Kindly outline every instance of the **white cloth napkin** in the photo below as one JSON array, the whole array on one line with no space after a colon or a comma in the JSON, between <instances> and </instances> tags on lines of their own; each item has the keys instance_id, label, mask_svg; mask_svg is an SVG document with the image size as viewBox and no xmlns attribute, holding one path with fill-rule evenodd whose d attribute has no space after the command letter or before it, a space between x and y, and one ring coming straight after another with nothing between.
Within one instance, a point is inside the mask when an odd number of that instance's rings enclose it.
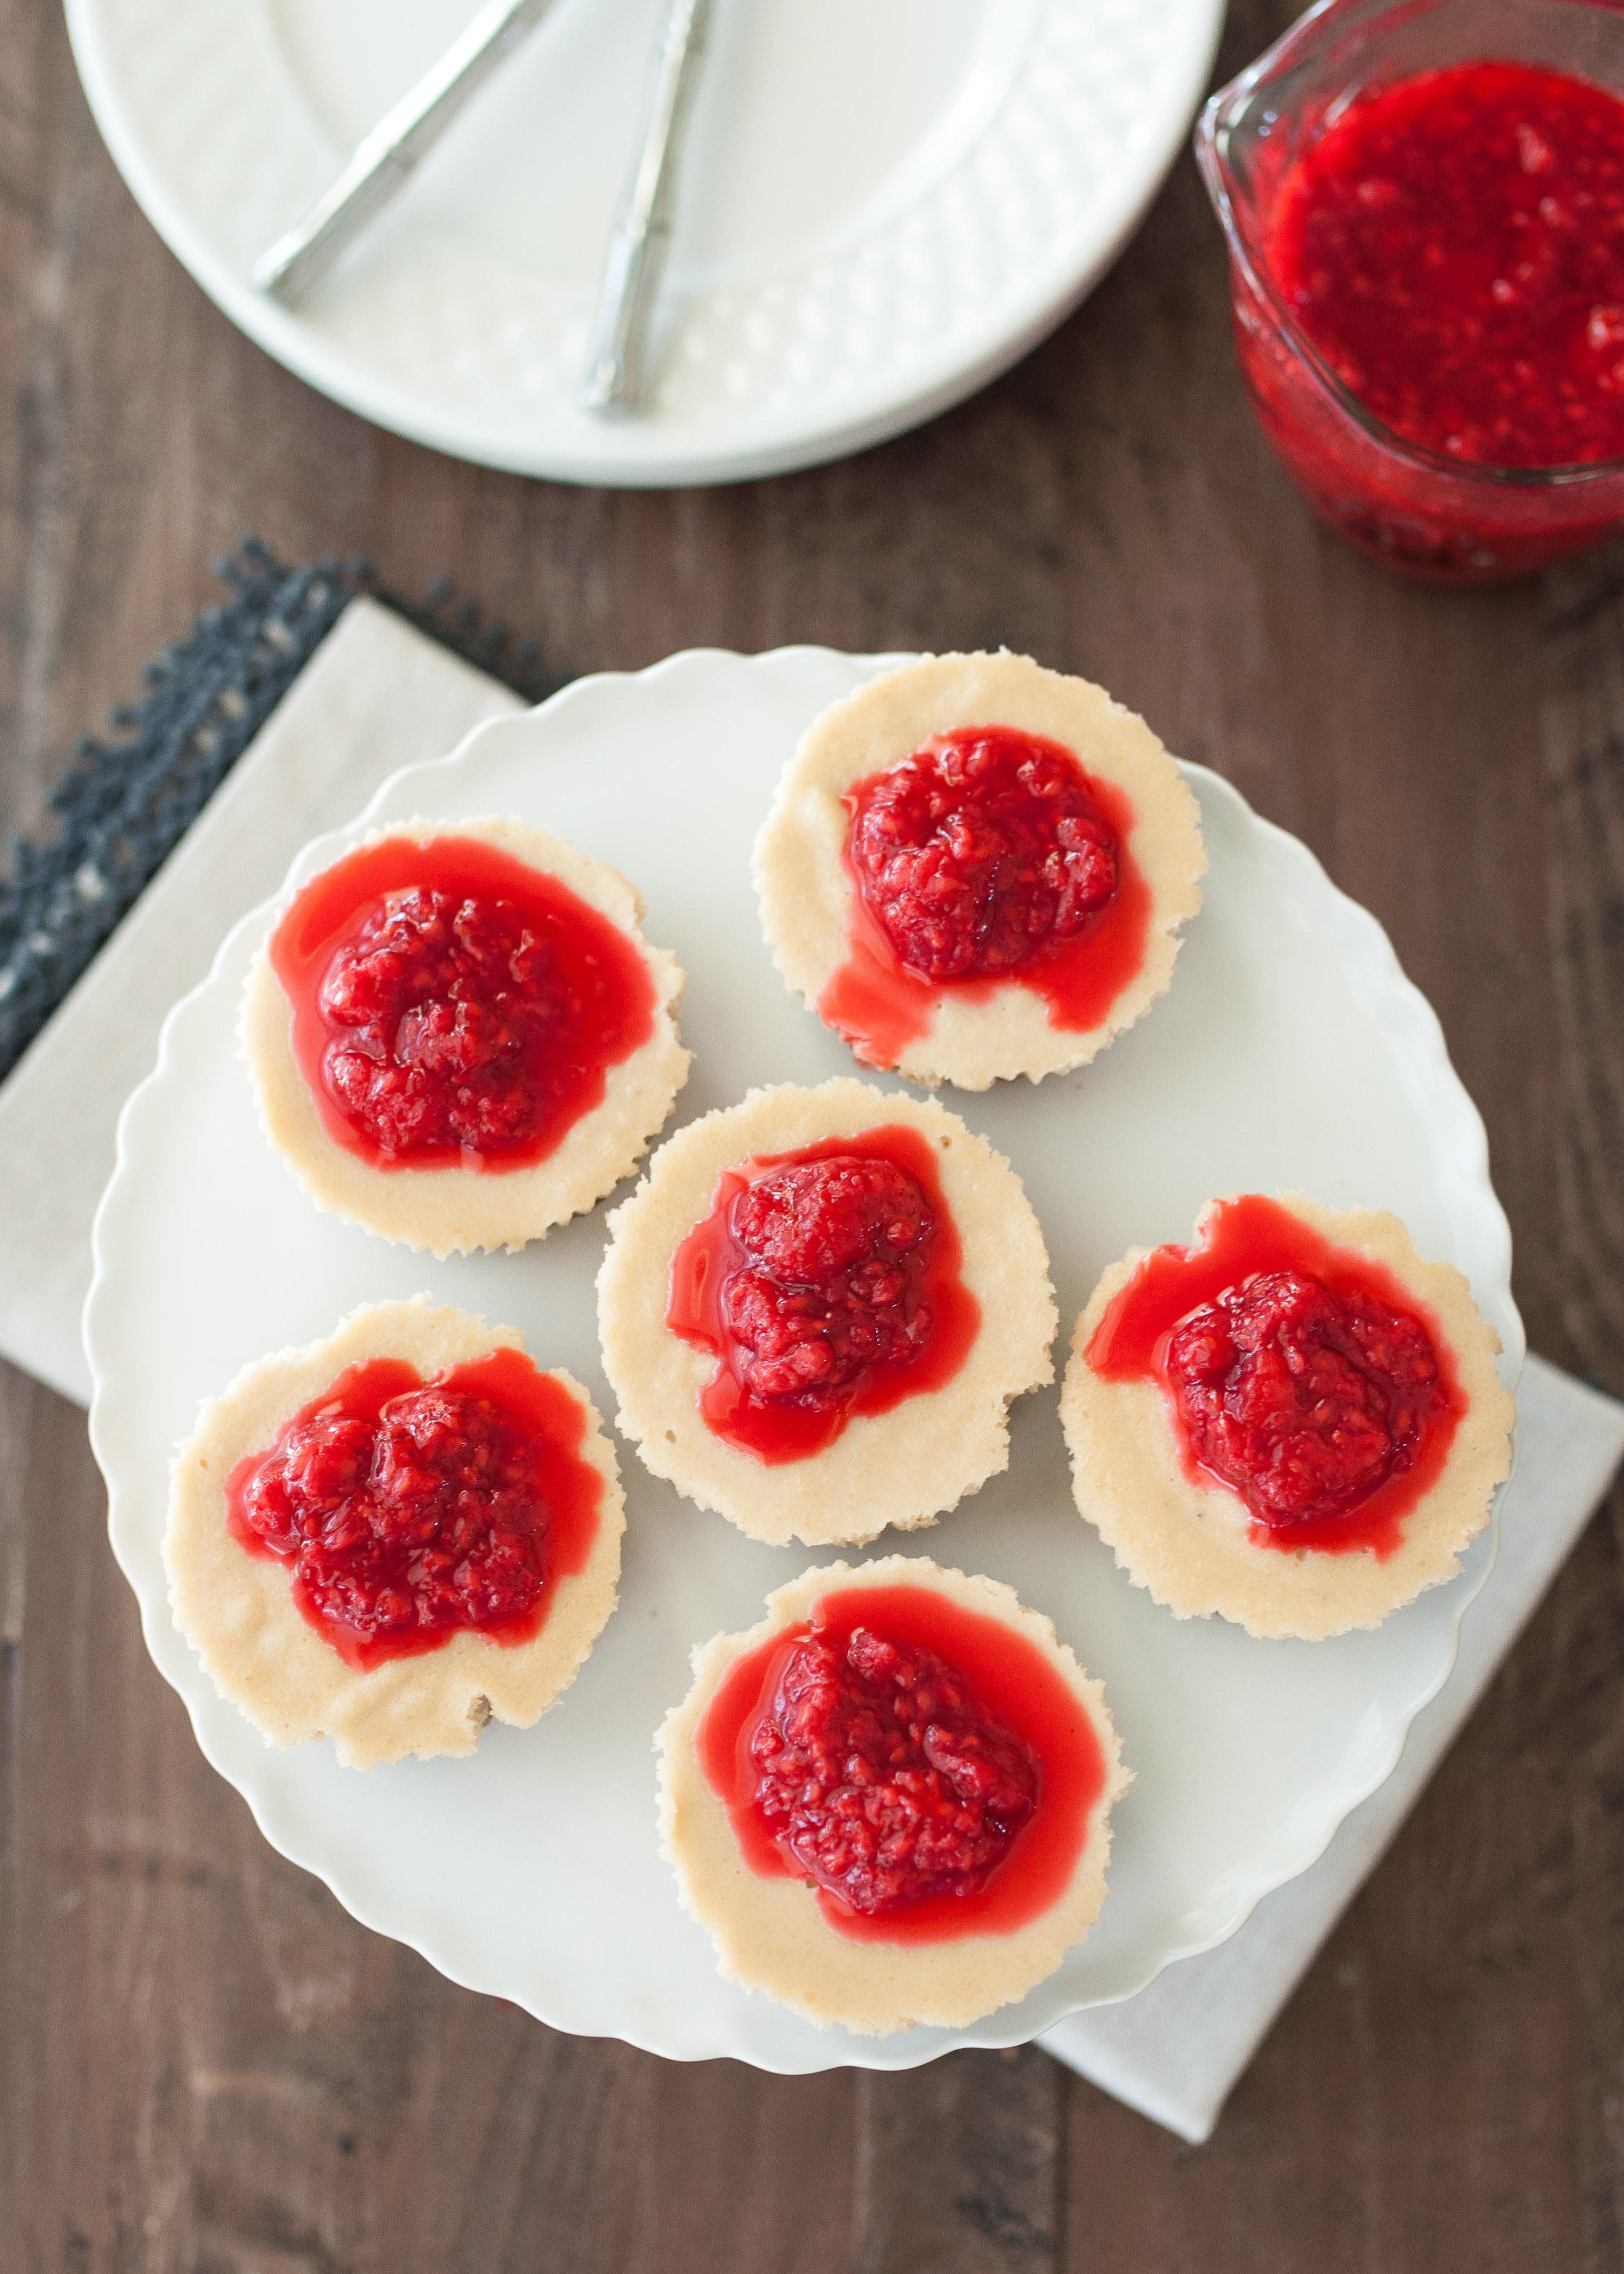
<instances>
[{"instance_id":1,"label":"white cloth napkin","mask_svg":"<svg viewBox=\"0 0 1624 2274\"><path fill-rule=\"evenodd\" d=\"M515 697L367 599L351 606L106 948L0 1089L0 1156L8 1171L0 1210L0 1352L82 1404L90 1396L79 1322L91 1274L90 1220L113 1163L116 1120L124 1098L154 1063L159 1027L170 1004L207 975L216 945L242 913L277 888L295 852L312 836L350 819L397 767L447 753L476 723L521 708ZM1624 1408L1537 1359L1530 1361L1520 1402L1521 1469L1505 1502L1500 1559L1465 1621L1461 1660L1439 1697L1417 1721L1395 1775L1346 1821L1318 1864L1266 1899L1239 1932L1217 1950L1173 1967L1138 1998L1070 2017L1041 2039L1049 2051L1111 2092L1192 2141L1209 2135L1224 2098L1315 1952L1374 1864L1583 1526L1624 1451Z\"/></svg>"}]
</instances>

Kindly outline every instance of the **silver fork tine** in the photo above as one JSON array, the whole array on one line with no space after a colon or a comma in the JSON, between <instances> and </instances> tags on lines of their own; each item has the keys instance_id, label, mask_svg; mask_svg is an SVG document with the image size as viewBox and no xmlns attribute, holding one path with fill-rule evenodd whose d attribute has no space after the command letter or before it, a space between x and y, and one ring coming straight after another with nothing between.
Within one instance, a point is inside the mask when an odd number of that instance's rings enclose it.
<instances>
[{"instance_id":1,"label":"silver fork tine","mask_svg":"<svg viewBox=\"0 0 1624 2274\"><path fill-rule=\"evenodd\" d=\"M297 302L410 177L413 169L480 87L499 69L547 11L553 0L489 0L463 33L410 93L393 107L357 146L336 179L294 226L267 250L250 274L252 285L289 306Z\"/></svg>"}]
</instances>

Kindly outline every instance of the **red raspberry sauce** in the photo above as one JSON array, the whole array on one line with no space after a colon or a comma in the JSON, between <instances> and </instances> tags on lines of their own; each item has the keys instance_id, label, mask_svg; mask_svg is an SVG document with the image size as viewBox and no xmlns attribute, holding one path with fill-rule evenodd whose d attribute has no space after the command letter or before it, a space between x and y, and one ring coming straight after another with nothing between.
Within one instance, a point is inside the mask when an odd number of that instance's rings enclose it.
<instances>
[{"instance_id":1,"label":"red raspberry sauce","mask_svg":"<svg viewBox=\"0 0 1624 2274\"><path fill-rule=\"evenodd\" d=\"M441 837L424 845L395 838L348 855L298 892L270 937L269 960L292 1008L291 1049L327 1135L372 1166L387 1170L447 1167L507 1172L547 1158L575 1124L604 1100L606 1070L626 1059L654 1033L655 990L641 955L620 930L555 878L477 840Z\"/></svg>"},{"instance_id":2,"label":"red raspberry sauce","mask_svg":"<svg viewBox=\"0 0 1624 2274\"><path fill-rule=\"evenodd\" d=\"M1547 467L1624 456L1624 103L1598 86L1523 63L1478 61L1419 74L1360 95L1298 160L1280 192L1269 264L1300 326L1363 405L1410 440L1460 459L1504 467Z\"/></svg>"},{"instance_id":3,"label":"red raspberry sauce","mask_svg":"<svg viewBox=\"0 0 1624 2274\"><path fill-rule=\"evenodd\" d=\"M1106 1381L1159 1380L1186 1475L1199 1487L1226 1487L1246 1504L1252 1542L1288 1551L1370 1549L1385 1561L1401 1543L1404 1519L1438 1477L1466 1404L1450 1348L1436 1319L1384 1265L1352 1249L1335 1246L1271 1198L1253 1194L1214 1204L1204 1220L1202 1246L1154 1249L1107 1308L1085 1353L1094 1374Z\"/></svg>"},{"instance_id":4,"label":"red raspberry sauce","mask_svg":"<svg viewBox=\"0 0 1624 2274\"><path fill-rule=\"evenodd\" d=\"M270 1449L239 1461L226 1482L227 1528L244 1548L289 1564L294 1600L308 1622L357 1671L436 1648L466 1628L506 1646L530 1641L541 1631L552 1603L551 1582L584 1569L598 1532L601 1472L576 1455L587 1427L583 1404L519 1352L507 1348L425 1381L404 1361L376 1359L344 1368L326 1392L285 1422Z\"/></svg>"},{"instance_id":5,"label":"red raspberry sauce","mask_svg":"<svg viewBox=\"0 0 1624 2274\"><path fill-rule=\"evenodd\" d=\"M1134 810L1120 787L1089 776L1064 746L1010 727L966 727L934 740L900 764L855 783L843 799L852 817L842 855L853 886L847 917L848 955L819 995L817 1011L867 1064L891 1067L907 1043L926 1035L944 997L982 1002L1011 981L1040 995L1056 1029L1082 1033L1103 1024L1114 1002L1143 966L1150 910L1150 892L1127 847Z\"/></svg>"},{"instance_id":6,"label":"red raspberry sauce","mask_svg":"<svg viewBox=\"0 0 1624 2274\"><path fill-rule=\"evenodd\" d=\"M796 1877L816 1884L818 1907L827 1924L854 1939L927 1944L969 1933L1011 1932L1046 1911L1067 1887L1084 1849L1089 1815L1105 1785L1105 1758L1090 1719L1068 1685L1033 1644L999 1621L948 1601L931 1589L906 1585L834 1590L814 1604L808 1623L777 1634L730 1667L698 1725L696 1746L701 1769L726 1809L744 1863L760 1877Z\"/></svg>"},{"instance_id":7,"label":"red raspberry sauce","mask_svg":"<svg viewBox=\"0 0 1624 2274\"><path fill-rule=\"evenodd\" d=\"M980 1324L980 1305L959 1276L962 1250L929 1141L915 1129L891 1124L781 1155L748 1159L721 1175L710 1214L688 1234L673 1258L666 1326L720 1362L700 1397L700 1412L717 1436L770 1465L809 1457L836 1440L853 1415L887 1412L906 1397L939 1389L959 1370Z\"/></svg>"}]
</instances>

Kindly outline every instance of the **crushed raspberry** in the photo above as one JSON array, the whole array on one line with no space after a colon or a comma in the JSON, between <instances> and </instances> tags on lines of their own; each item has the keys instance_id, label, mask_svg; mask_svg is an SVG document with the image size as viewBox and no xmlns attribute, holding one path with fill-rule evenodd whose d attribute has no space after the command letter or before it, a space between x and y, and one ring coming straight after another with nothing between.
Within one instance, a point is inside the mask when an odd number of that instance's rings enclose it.
<instances>
[{"instance_id":1,"label":"crushed raspberry","mask_svg":"<svg viewBox=\"0 0 1624 2274\"><path fill-rule=\"evenodd\" d=\"M698 1400L706 1425L726 1442L768 1464L804 1458L832 1442L853 1415L887 1412L908 1397L940 1389L960 1367L980 1323L980 1306L960 1277L961 1247L929 1141L907 1126L890 1125L724 1171L710 1215L692 1228L673 1257L666 1326L719 1363Z\"/></svg>"},{"instance_id":2,"label":"crushed raspberry","mask_svg":"<svg viewBox=\"0 0 1624 2274\"><path fill-rule=\"evenodd\" d=\"M769 1404L792 1399L811 1412L847 1402L853 1385L875 1366L905 1360L923 1347L931 1332L932 1311L923 1284L934 1243L935 1221L918 1184L891 1161L838 1156L777 1169L744 1190L732 1206L732 1231L744 1262L724 1284L722 1317L737 1347L739 1373L751 1397Z\"/></svg>"},{"instance_id":3,"label":"crushed raspberry","mask_svg":"<svg viewBox=\"0 0 1624 2274\"><path fill-rule=\"evenodd\" d=\"M421 844L398 838L359 848L313 879L293 901L270 939L270 960L291 1005L293 1053L331 1137L380 1168L477 1167L508 1171L547 1157L578 1118L603 1102L606 1074L653 1034L654 989L634 942L554 877L477 840L445 838Z\"/></svg>"},{"instance_id":4,"label":"crushed raspberry","mask_svg":"<svg viewBox=\"0 0 1624 2274\"><path fill-rule=\"evenodd\" d=\"M511 902L421 889L392 896L329 966L318 997L321 1013L341 1035L327 1049L325 1069L329 1091L357 1126L387 1153L464 1147L483 1154L500 1153L531 1138L547 1109L559 1029L568 1027L573 1005L553 955Z\"/></svg>"},{"instance_id":5,"label":"crushed raspberry","mask_svg":"<svg viewBox=\"0 0 1624 2274\"><path fill-rule=\"evenodd\" d=\"M273 1553L292 1562L297 1580L319 1615L366 1640L405 1631L436 1634L519 1618L533 1608L544 1585L543 1540L547 1516L534 1444L491 1401L425 1387L388 1401L375 1422L320 1414L294 1429L251 1479L244 1496L246 1522Z\"/></svg>"},{"instance_id":6,"label":"crushed raspberry","mask_svg":"<svg viewBox=\"0 0 1624 2274\"><path fill-rule=\"evenodd\" d=\"M244 1459L226 1482L228 1528L244 1547L290 1565L295 1602L312 1624L357 1669L434 1647L462 1629L476 1629L505 1644L530 1640L545 1619L551 1579L583 1570L596 1536L602 1478L575 1453L586 1429L581 1403L516 1351L503 1350L426 1382L404 1362L376 1359L344 1369L325 1394L289 1419L267 1452Z\"/></svg>"},{"instance_id":7,"label":"crushed raspberry","mask_svg":"<svg viewBox=\"0 0 1624 2274\"><path fill-rule=\"evenodd\" d=\"M936 739L904 762L855 786L846 799L852 815L846 853L864 901L902 963L934 983L1017 976L1049 960L1086 931L1113 899L1118 885L1118 841L1073 757L1063 747L1006 727L966 729Z\"/></svg>"},{"instance_id":8,"label":"crushed raspberry","mask_svg":"<svg viewBox=\"0 0 1624 2274\"><path fill-rule=\"evenodd\" d=\"M982 1887L1037 1807L1040 1773L1031 1747L986 1712L959 1670L925 1647L891 1642L860 1626L842 1648L811 1636L795 1642L784 1663L772 1699L750 1740L757 1803L772 1835L796 1867L855 1911L874 1916L932 1896L969 1896Z\"/></svg>"},{"instance_id":9,"label":"crushed raspberry","mask_svg":"<svg viewBox=\"0 0 1624 2274\"><path fill-rule=\"evenodd\" d=\"M1238 1493L1258 1522L1274 1531L1346 1514L1415 1463L1430 1425L1445 1411L1449 1399L1432 1341L1421 1321L1355 1288L1335 1294L1318 1279L1297 1269L1257 1272L1190 1314L1173 1330L1164 1366L1196 1459Z\"/></svg>"}]
</instances>

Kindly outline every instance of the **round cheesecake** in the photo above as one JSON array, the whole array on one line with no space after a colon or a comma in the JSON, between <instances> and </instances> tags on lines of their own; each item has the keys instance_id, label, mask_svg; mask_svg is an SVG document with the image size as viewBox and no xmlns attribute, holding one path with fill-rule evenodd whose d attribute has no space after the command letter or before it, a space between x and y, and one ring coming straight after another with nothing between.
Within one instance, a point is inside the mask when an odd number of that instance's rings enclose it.
<instances>
[{"instance_id":1,"label":"round cheesecake","mask_svg":"<svg viewBox=\"0 0 1624 2274\"><path fill-rule=\"evenodd\" d=\"M572 1681L616 1604L624 1516L615 1455L585 1391L566 1373L537 1370L515 1330L422 1300L364 1306L324 1340L253 1362L200 1411L195 1430L174 1457L164 1555L175 1617L217 1686L277 1745L331 1736L342 1763L362 1769L407 1756L471 1753L488 1719L530 1727Z\"/></svg>"},{"instance_id":2,"label":"round cheesecake","mask_svg":"<svg viewBox=\"0 0 1624 2274\"><path fill-rule=\"evenodd\" d=\"M844 1562L812 1570L768 1597L767 1616L747 1634L719 1635L694 1652L694 1686L659 1731L661 1848L675 1869L682 1904L711 1934L722 1974L822 2025L884 2036L918 2024L959 2028L1021 1997L1051 1973L1095 1923L1104 1899L1111 1807L1129 1781L1104 1697L1044 1617L1023 1607L1007 1585L896 1555L850 1569Z\"/></svg>"},{"instance_id":3,"label":"round cheesecake","mask_svg":"<svg viewBox=\"0 0 1624 2274\"><path fill-rule=\"evenodd\" d=\"M1054 1377L1049 1350L1057 1321L1042 1235L1019 1180L1006 1161L944 1108L838 1077L812 1090L786 1085L763 1089L682 1129L657 1151L636 1193L610 1216L611 1240L598 1281L604 1367L619 1401L619 1425L651 1472L765 1543L847 1544L929 1522L1007 1465L1010 1402Z\"/></svg>"},{"instance_id":4,"label":"round cheesecake","mask_svg":"<svg viewBox=\"0 0 1624 2274\"><path fill-rule=\"evenodd\" d=\"M1141 1015L1170 983L1181 927L1198 911L1206 859L1194 797L1152 730L1096 686L1003 651L924 658L872 681L814 720L787 767L756 847L755 864L766 938L785 982L867 1063L930 1087L943 1081L975 1090L1020 1074L1035 1081L1085 1064Z\"/></svg>"},{"instance_id":5,"label":"round cheesecake","mask_svg":"<svg viewBox=\"0 0 1624 2274\"><path fill-rule=\"evenodd\" d=\"M248 978L239 1032L267 1136L319 1206L411 1248L436 1254L520 1246L593 1205L634 1169L670 1111L690 1061L678 1037L674 1012L685 982L674 958L643 937L640 899L626 879L544 831L515 820L480 818L450 824L413 820L372 834L304 885L280 912Z\"/></svg>"},{"instance_id":6,"label":"round cheesecake","mask_svg":"<svg viewBox=\"0 0 1624 2274\"><path fill-rule=\"evenodd\" d=\"M1460 1553L1488 1523L1495 1489L1510 1472L1515 1403L1495 1369L1500 1340L1475 1309L1465 1278L1449 1264L1423 1259L1398 1218L1380 1210L1333 1211L1299 1195L1243 1195L1207 1203L1190 1248L1134 1249L1104 1273L1078 1322L1060 1403L1077 1502L1132 1578L1180 1618L1219 1614L1259 1638L1318 1639L1370 1626L1460 1570Z\"/></svg>"}]
</instances>

